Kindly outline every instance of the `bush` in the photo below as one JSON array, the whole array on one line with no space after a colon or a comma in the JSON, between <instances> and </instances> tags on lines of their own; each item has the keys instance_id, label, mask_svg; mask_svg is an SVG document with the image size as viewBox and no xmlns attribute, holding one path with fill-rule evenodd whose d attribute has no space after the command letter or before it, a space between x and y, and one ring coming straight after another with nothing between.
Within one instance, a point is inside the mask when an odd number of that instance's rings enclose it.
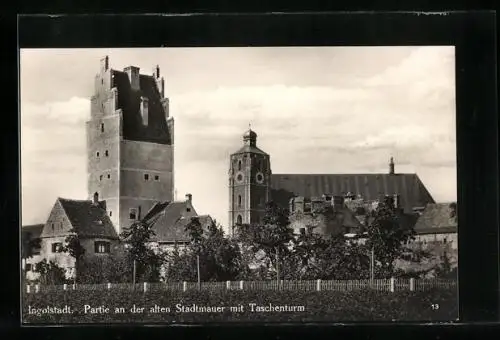
<instances>
[{"instance_id":1,"label":"bush","mask_svg":"<svg viewBox=\"0 0 500 340\"><path fill-rule=\"evenodd\" d=\"M436 289L424 292L414 292L404 291L391 293L371 290L340 292L332 291L253 291L223 290L210 292L193 290L185 292L162 290L160 285L147 293L114 288L109 291L64 291L30 294L23 293L23 323L86 323L129 322L143 323L158 322L170 323L231 322L253 321L262 322L279 321L283 322L382 321L449 321L458 318L457 292L453 289ZM305 306L305 312L250 312L249 303L260 305L276 305ZM175 304L206 306L225 306L225 311L216 313L176 313ZM45 314L38 316L32 314L28 315L28 305L32 308L44 308L48 306L56 306L63 308L66 304L75 310L72 314ZM109 307L109 314L84 314L83 309L86 304L94 307L103 306ZM158 313L150 313L150 308L155 306L170 307L170 312ZM143 313L131 313L130 309L134 306L146 308ZM244 312L229 311L229 306L244 306ZM126 313L115 313L115 307L123 307Z\"/></svg>"}]
</instances>

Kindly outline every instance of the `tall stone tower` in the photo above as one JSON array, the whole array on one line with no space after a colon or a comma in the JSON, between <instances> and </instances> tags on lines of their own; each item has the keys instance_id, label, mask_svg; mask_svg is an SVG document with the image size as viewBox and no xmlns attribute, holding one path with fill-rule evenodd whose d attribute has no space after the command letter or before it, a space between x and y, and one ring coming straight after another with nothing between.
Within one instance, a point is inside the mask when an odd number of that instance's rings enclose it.
<instances>
[{"instance_id":1,"label":"tall stone tower","mask_svg":"<svg viewBox=\"0 0 500 340\"><path fill-rule=\"evenodd\" d=\"M165 84L157 65L151 75L140 74L138 67L130 66L121 71L109 68L109 57L101 59L100 71L95 77L95 87L94 94L91 98L91 116L86 125L87 140L88 196L91 200L97 192L99 200L105 200L108 213L118 233L143 216L157 201L172 201L174 188L174 120L169 115L169 100L165 96Z\"/></svg>"},{"instance_id":2,"label":"tall stone tower","mask_svg":"<svg viewBox=\"0 0 500 340\"><path fill-rule=\"evenodd\" d=\"M268 201L270 196L270 179L271 175L270 158L268 154L258 148L256 144L257 134L250 129L243 136L243 146L236 152L230 156L229 180L229 219L230 227L240 224L257 223L261 222L265 212L265 205Z\"/></svg>"}]
</instances>

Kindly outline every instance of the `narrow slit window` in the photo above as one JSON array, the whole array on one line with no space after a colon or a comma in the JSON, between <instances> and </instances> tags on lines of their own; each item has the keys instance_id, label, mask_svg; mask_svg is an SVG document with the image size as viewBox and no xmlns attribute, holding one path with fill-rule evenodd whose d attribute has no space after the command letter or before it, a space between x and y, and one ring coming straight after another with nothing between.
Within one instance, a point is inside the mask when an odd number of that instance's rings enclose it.
<instances>
[{"instance_id":1,"label":"narrow slit window","mask_svg":"<svg viewBox=\"0 0 500 340\"><path fill-rule=\"evenodd\" d=\"M96 157L99 157L100 156L99 152L96 152Z\"/></svg>"},{"instance_id":2,"label":"narrow slit window","mask_svg":"<svg viewBox=\"0 0 500 340\"><path fill-rule=\"evenodd\" d=\"M107 174L107 178L110 179L110 174Z\"/></svg>"},{"instance_id":3,"label":"narrow slit window","mask_svg":"<svg viewBox=\"0 0 500 340\"><path fill-rule=\"evenodd\" d=\"M101 123L101 132L104 132L104 123Z\"/></svg>"},{"instance_id":4,"label":"narrow slit window","mask_svg":"<svg viewBox=\"0 0 500 340\"><path fill-rule=\"evenodd\" d=\"M99 178L100 181L102 181L103 177L103 175L100 175Z\"/></svg>"},{"instance_id":5,"label":"narrow slit window","mask_svg":"<svg viewBox=\"0 0 500 340\"><path fill-rule=\"evenodd\" d=\"M109 155L109 154L108 150L105 150L105 156L108 157Z\"/></svg>"},{"instance_id":6,"label":"narrow slit window","mask_svg":"<svg viewBox=\"0 0 500 340\"><path fill-rule=\"evenodd\" d=\"M242 199L241 195L238 195L238 207L241 207L242 203Z\"/></svg>"},{"instance_id":7,"label":"narrow slit window","mask_svg":"<svg viewBox=\"0 0 500 340\"><path fill-rule=\"evenodd\" d=\"M111 218L112 215L112 211L109 211L109 215Z\"/></svg>"}]
</instances>

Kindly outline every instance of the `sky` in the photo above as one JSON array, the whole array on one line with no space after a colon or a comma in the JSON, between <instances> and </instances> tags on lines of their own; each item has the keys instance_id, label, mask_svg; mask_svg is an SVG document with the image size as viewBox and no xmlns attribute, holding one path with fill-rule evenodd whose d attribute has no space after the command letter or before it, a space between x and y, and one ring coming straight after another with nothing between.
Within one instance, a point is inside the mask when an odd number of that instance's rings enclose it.
<instances>
[{"instance_id":1,"label":"sky","mask_svg":"<svg viewBox=\"0 0 500 340\"><path fill-rule=\"evenodd\" d=\"M170 113L175 119L175 185L180 200L187 193L192 193L194 206L199 214L209 214L222 224L227 226L229 155L242 145L242 136L249 124L258 135L257 145L270 155L272 173L387 173L389 157L394 156L396 172L416 173L438 203L456 201L455 51L453 46L401 47L281 47L106 49L42 49L20 50L20 92L22 224L44 223L57 197L87 199L85 122L89 119L94 77L99 71L100 59L108 54L110 67L119 70L131 65L139 67L144 74L151 74L154 66L159 65L161 75L165 77L166 94L170 99Z\"/></svg>"}]
</instances>

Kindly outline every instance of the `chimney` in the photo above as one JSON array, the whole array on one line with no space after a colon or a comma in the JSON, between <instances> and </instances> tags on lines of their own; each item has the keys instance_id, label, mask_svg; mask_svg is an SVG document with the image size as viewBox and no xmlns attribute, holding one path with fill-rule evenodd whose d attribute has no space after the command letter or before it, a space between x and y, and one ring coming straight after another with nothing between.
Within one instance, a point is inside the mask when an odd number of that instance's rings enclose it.
<instances>
[{"instance_id":1,"label":"chimney","mask_svg":"<svg viewBox=\"0 0 500 340\"><path fill-rule=\"evenodd\" d=\"M100 60L101 70L101 72L104 72L108 70L109 68L109 58L110 57L106 56Z\"/></svg>"},{"instance_id":2,"label":"chimney","mask_svg":"<svg viewBox=\"0 0 500 340\"><path fill-rule=\"evenodd\" d=\"M394 162L393 157L390 158L389 169L389 174L393 175L395 173L394 166Z\"/></svg>"},{"instance_id":3,"label":"chimney","mask_svg":"<svg viewBox=\"0 0 500 340\"><path fill-rule=\"evenodd\" d=\"M185 195L186 199L186 201L192 202L192 194L189 193Z\"/></svg>"},{"instance_id":4,"label":"chimney","mask_svg":"<svg viewBox=\"0 0 500 340\"><path fill-rule=\"evenodd\" d=\"M124 72L128 75L131 87L132 90L136 90L136 91L140 90L139 72L139 68L134 66L129 66L124 69Z\"/></svg>"},{"instance_id":5,"label":"chimney","mask_svg":"<svg viewBox=\"0 0 500 340\"><path fill-rule=\"evenodd\" d=\"M164 78L162 77L160 77L160 69L158 64L153 70L153 76L156 82L157 88L160 94L161 98L164 98L165 94L164 93L165 87Z\"/></svg>"},{"instance_id":6,"label":"chimney","mask_svg":"<svg viewBox=\"0 0 500 340\"><path fill-rule=\"evenodd\" d=\"M148 115L149 117L148 107L149 101L147 97L142 97L141 95L141 101L140 110L143 123L143 125L148 126Z\"/></svg>"},{"instance_id":7,"label":"chimney","mask_svg":"<svg viewBox=\"0 0 500 340\"><path fill-rule=\"evenodd\" d=\"M94 205L98 205L99 203L99 195L96 191L93 196L93 203Z\"/></svg>"}]
</instances>

